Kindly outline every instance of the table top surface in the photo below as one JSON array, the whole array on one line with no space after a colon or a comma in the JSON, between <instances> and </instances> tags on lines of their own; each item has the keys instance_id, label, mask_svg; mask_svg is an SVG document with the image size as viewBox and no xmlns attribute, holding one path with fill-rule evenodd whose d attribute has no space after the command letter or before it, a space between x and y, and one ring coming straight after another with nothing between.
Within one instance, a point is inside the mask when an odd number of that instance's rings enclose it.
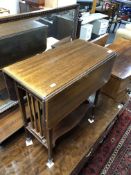
<instances>
[{"instance_id":1,"label":"table top surface","mask_svg":"<svg viewBox=\"0 0 131 175\"><path fill-rule=\"evenodd\" d=\"M27 20L23 20L12 22L0 24L0 39L2 39L15 34L18 33L19 33L35 29L45 26L39 22L35 21L35 18L34 20L28 19Z\"/></svg>"},{"instance_id":2,"label":"table top surface","mask_svg":"<svg viewBox=\"0 0 131 175\"><path fill-rule=\"evenodd\" d=\"M49 98L60 92L64 89L88 74L95 69L111 58L115 56L115 52L109 52L109 50L100 46L87 42L80 40L76 40L72 42L71 42L59 47L60 48L53 49L25 60L19 62L4 68L3 71L24 87L29 90L33 93L38 97L44 100Z\"/></svg>"},{"instance_id":3,"label":"table top surface","mask_svg":"<svg viewBox=\"0 0 131 175\"><path fill-rule=\"evenodd\" d=\"M116 60L115 61L112 71L112 75L118 78L122 79L126 79L126 78L131 76L131 42L130 40L122 39L124 38L121 38L117 39L114 43L107 47L117 52L118 54L118 56Z\"/></svg>"}]
</instances>

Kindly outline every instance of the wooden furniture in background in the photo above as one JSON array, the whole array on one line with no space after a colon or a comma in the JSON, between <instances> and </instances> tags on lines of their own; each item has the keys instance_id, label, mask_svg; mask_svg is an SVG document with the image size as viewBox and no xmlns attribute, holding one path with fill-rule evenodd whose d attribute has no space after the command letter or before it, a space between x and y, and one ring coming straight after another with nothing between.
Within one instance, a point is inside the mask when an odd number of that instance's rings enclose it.
<instances>
[{"instance_id":1,"label":"wooden furniture in background","mask_svg":"<svg viewBox=\"0 0 131 175\"><path fill-rule=\"evenodd\" d=\"M29 9L29 11L33 11L37 10L44 9L45 1L46 0L25 0L25 2Z\"/></svg>"},{"instance_id":2,"label":"wooden furniture in background","mask_svg":"<svg viewBox=\"0 0 131 175\"><path fill-rule=\"evenodd\" d=\"M114 42L114 43L107 47L116 50L118 54L118 56L116 60L112 70L111 77L108 83L104 86L102 90L105 94L109 96L118 102L123 103L125 103L125 97L127 93L127 88L130 86L131 82L131 58L130 60L131 54L131 41L125 39L119 38L119 39Z\"/></svg>"},{"instance_id":3,"label":"wooden furniture in background","mask_svg":"<svg viewBox=\"0 0 131 175\"><path fill-rule=\"evenodd\" d=\"M40 5L44 6L45 4L45 0L25 0L26 2L39 5L40 7Z\"/></svg>"},{"instance_id":4,"label":"wooden furniture in background","mask_svg":"<svg viewBox=\"0 0 131 175\"><path fill-rule=\"evenodd\" d=\"M93 93L100 89L108 80L110 76L111 70L116 56L114 52L110 53L109 54L108 49L97 46L91 43L86 42L81 40L76 40L60 47L46 52L46 53L35 56L31 58L15 64L10 66L3 69L4 73L11 78L15 82L16 86L17 94L23 118L25 128L35 136L44 146L48 148L48 163L52 164L52 150L55 145L55 141L54 132L55 128L73 111ZM30 112L30 124L27 120L27 115L26 113L24 99L25 91L27 97L28 105Z\"/></svg>"},{"instance_id":5,"label":"wooden furniture in background","mask_svg":"<svg viewBox=\"0 0 131 175\"><path fill-rule=\"evenodd\" d=\"M116 39L113 43L108 46L108 48L118 53L116 54L119 55L121 54L127 49L131 46L131 41L123 38L120 38Z\"/></svg>"},{"instance_id":6,"label":"wooden furniture in background","mask_svg":"<svg viewBox=\"0 0 131 175\"><path fill-rule=\"evenodd\" d=\"M25 0L26 3L32 6L36 7L40 7L40 6L44 7L45 4L45 0Z\"/></svg>"},{"instance_id":7,"label":"wooden furniture in background","mask_svg":"<svg viewBox=\"0 0 131 175\"><path fill-rule=\"evenodd\" d=\"M101 46L105 47L105 46L107 42L107 38L108 40L109 34L107 33L103 35L91 41L91 42Z\"/></svg>"},{"instance_id":8,"label":"wooden furniture in background","mask_svg":"<svg viewBox=\"0 0 131 175\"><path fill-rule=\"evenodd\" d=\"M38 22L34 19L32 20L28 19L26 20L16 21L14 22L4 23L0 25L0 48L1 50L0 55L1 59L0 64L0 69L6 66L22 59L33 55L43 51L46 49L47 28L45 25ZM18 48L18 44L19 42L19 46Z\"/></svg>"},{"instance_id":9,"label":"wooden furniture in background","mask_svg":"<svg viewBox=\"0 0 131 175\"><path fill-rule=\"evenodd\" d=\"M6 113L6 117L5 118L5 114L1 114L0 119L0 144L4 143L2 142L4 141L21 128L23 127L23 121L21 115L21 113L18 107L18 105L14 107L10 109L9 108L10 112L8 111L4 112ZM27 107L26 106L27 114L28 115L29 115L29 111Z\"/></svg>"}]
</instances>

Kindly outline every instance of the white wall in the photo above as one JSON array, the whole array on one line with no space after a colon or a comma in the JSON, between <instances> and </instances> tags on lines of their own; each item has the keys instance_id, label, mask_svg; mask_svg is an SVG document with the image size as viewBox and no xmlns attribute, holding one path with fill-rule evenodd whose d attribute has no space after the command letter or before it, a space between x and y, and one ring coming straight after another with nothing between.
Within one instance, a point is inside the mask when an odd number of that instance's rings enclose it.
<instances>
[{"instance_id":1,"label":"white wall","mask_svg":"<svg viewBox=\"0 0 131 175\"><path fill-rule=\"evenodd\" d=\"M58 7L66 6L69 5L76 4L76 1L78 0L58 0Z\"/></svg>"},{"instance_id":2,"label":"white wall","mask_svg":"<svg viewBox=\"0 0 131 175\"><path fill-rule=\"evenodd\" d=\"M76 4L77 0L45 0L45 6L48 7L52 7L52 8L65 6L69 5Z\"/></svg>"},{"instance_id":3,"label":"white wall","mask_svg":"<svg viewBox=\"0 0 131 175\"><path fill-rule=\"evenodd\" d=\"M19 0L0 0L0 7L6 8L6 9L10 10L10 14L15 14L19 13Z\"/></svg>"}]
</instances>

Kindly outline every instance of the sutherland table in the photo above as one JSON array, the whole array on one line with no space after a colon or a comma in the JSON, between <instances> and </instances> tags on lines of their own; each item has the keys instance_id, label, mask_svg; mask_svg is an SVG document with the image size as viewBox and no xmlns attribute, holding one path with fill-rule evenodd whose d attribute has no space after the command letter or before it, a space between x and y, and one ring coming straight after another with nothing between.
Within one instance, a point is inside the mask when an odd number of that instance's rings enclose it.
<instances>
[{"instance_id":1,"label":"sutherland table","mask_svg":"<svg viewBox=\"0 0 131 175\"><path fill-rule=\"evenodd\" d=\"M52 164L52 149L55 145L55 141L58 137L55 133L55 128L60 136L63 129L66 124L66 118L68 118L68 122L67 126L71 127L70 126L71 121L69 117L69 114L84 102L90 95L98 90L108 81L115 58L116 54L110 50L81 40L76 40L60 47L32 57L32 58L22 61L7 67L3 69L6 76L13 80L15 84L21 110L23 118L25 128L37 138L42 144L48 148L48 163ZM25 107L25 94L26 94L29 110L30 108L30 122L28 122ZM62 131L58 132L60 123L63 121L64 122L62 125ZM66 129L68 131L70 130Z\"/></svg>"}]
</instances>

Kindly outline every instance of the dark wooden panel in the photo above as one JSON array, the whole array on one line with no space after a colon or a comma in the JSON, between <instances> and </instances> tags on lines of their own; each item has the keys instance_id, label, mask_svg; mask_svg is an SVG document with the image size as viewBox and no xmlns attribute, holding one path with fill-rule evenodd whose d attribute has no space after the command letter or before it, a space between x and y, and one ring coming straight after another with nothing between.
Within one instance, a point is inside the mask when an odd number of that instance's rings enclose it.
<instances>
[{"instance_id":1,"label":"dark wooden panel","mask_svg":"<svg viewBox=\"0 0 131 175\"><path fill-rule=\"evenodd\" d=\"M45 25L38 22L34 20L23 20L21 21L13 22L2 24L0 26L0 50L1 48L0 55L0 59L1 57L0 64L0 68L4 68L3 67L16 62L40 52L44 51L46 48L47 28Z\"/></svg>"},{"instance_id":2,"label":"dark wooden panel","mask_svg":"<svg viewBox=\"0 0 131 175\"><path fill-rule=\"evenodd\" d=\"M0 91L6 88L6 87L3 75L1 69L0 71Z\"/></svg>"},{"instance_id":3,"label":"dark wooden panel","mask_svg":"<svg viewBox=\"0 0 131 175\"><path fill-rule=\"evenodd\" d=\"M77 81L71 86L70 86L52 98L48 100L47 106L46 107L47 123L47 127L51 128L54 126L67 115L71 112L83 102L86 98L104 85L108 80L110 76L111 70L114 62L114 58L112 58L104 64L100 66L96 69L90 73L86 76L85 76L78 81Z\"/></svg>"}]
</instances>

